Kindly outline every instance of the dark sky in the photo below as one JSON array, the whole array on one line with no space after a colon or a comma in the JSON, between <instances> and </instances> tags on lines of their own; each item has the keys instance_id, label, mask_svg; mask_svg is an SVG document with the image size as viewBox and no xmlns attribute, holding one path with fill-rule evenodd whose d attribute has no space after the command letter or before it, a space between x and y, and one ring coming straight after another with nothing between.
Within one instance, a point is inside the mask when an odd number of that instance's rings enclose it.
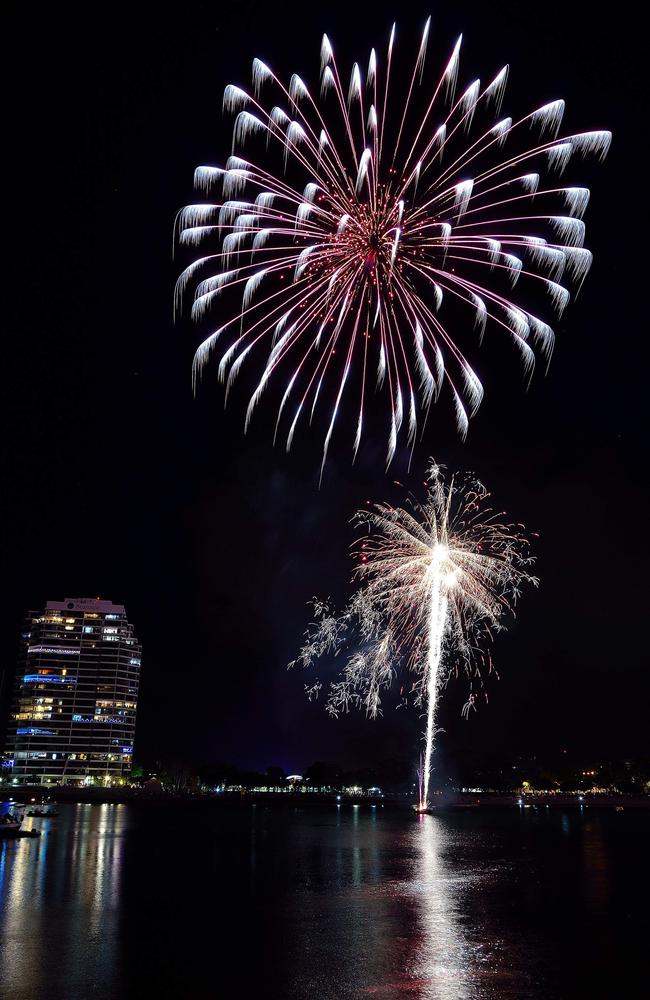
<instances>
[{"instance_id":1,"label":"dark sky","mask_svg":"<svg viewBox=\"0 0 650 1000\"><path fill-rule=\"evenodd\" d=\"M417 713L390 710L374 724L356 716L335 723L302 695L303 676L286 670L307 620L306 602L314 593L343 600L348 595L350 515L367 498L398 498L392 481L407 476L403 458L385 475L383 427L352 468L348 440L334 448L320 492L317 483L323 425L288 456L270 445L271 410L263 408L246 439L240 400L226 412L214 369L194 400L189 373L200 330L172 320L172 289L179 266L171 257L173 215L192 195L194 165L222 161L230 150L231 123L220 116L224 84L248 81L252 56L262 56L286 77L294 70L315 81L321 32L327 29L344 66L382 44L401 5L333 3L325 6L206 3L52 5L37 17L28 5L12 5L6 34L12 77L4 159L11 169L4 205L5 276L3 357L9 410L4 426L2 666L12 670L21 614L48 599L99 594L125 604L145 647L137 750L143 755L232 760L247 766L301 769L316 758L355 763L413 754L419 728ZM588 17L584 2L554 6L509 3L449 5L434 17L429 66L440 65L459 31L465 35L462 81L512 66L504 113L565 96L569 129L612 128L615 140L605 165L575 164L565 181L592 186L586 238L596 260L580 297L557 326L557 347L548 377L539 369L528 391L516 361L486 349L471 355L486 383L486 398L464 445L456 436L446 403L435 410L408 482L420 481L427 457L477 472L511 514L537 532L541 588L522 601L518 618L493 649L501 678L489 683L490 702L466 722L459 716L468 684L452 680L442 710L444 753L550 753L564 747L578 755L631 755L647 751L648 674L645 635L646 492L646 282L641 273L644 159L640 161L639 126L646 116L641 57L624 4ZM430 8L413 3L399 21L403 42L414 41Z\"/></svg>"}]
</instances>

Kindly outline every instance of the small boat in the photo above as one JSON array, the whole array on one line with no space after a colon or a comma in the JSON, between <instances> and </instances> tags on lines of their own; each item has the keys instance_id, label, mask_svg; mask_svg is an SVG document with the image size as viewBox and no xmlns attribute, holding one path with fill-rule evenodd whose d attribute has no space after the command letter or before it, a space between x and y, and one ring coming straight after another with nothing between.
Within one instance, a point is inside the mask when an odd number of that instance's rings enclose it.
<instances>
[{"instance_id":1,"label":"small boat","mask_svg":"<svg viewBox=\"0 0 650 1000\"><path fill-rule=\"evenodd\" d=\"M38 838L41 835L39 830L32 829L22 830L23 815L19 815L10 813L6 813L0 816L0 839Z\"/></svg>"},{"instance_id":2,"label":"small boat","mask_svg":"<svg viewBox=\"0 0 650 1000\"><path fill-rule=\"evenodd\" d=\"M10 813L6 813L0 816L0 837L16 836L20 832L22 824L23 817Z\"/></svg>"},{"instance_id":3,"label":"small boat","mask_svg":"<svg viewBox=\"0 0 650 1000\"><path fill-rule=\"evenodd\" d=\"M58 816L58 812L52 809L46 810L35 808L26 813L27 817L50 818Z\"/></svg>"},{"instance_id":4,"label":"small boat","mask_svg":"<svg viewBox=\"0 0 650 1000\"><path fill-rule=\"evenodd\" d=\"M415 815L435 815L441 812L472 809L476 809L480 807L480 800L473 802L465 802L443 801L426 806L426 807L415 804L411 807Z\"/></svg>"}]
</instances>

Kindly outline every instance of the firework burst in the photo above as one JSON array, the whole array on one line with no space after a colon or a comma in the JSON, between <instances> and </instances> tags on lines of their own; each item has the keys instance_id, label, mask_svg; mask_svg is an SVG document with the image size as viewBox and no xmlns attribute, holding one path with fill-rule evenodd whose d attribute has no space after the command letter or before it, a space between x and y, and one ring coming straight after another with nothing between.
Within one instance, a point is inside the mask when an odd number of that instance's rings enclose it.
<instances>
[{"instance_id":1,"label":"firework burst","mask_svg":"<svg viewBox=\"0 0 650 1000\"><path fill-rule=\"evenodd\" d=\"M276 429L290 447L300 420L311 421L318 406L324 409L324 462L344 394L351 393L355 414L354 454L360 445L369 396L377 387L387 401L388 464L402 434L411 448L431 406L446 384L462 436L484 393L480 379L466 356L485 335L506 337L520 355L529 376L537 353L548 358L555 338L546 313L561 315L571 296L566 284L580 287L593 258L583 245L588 188L562 185L559 179L574 158L607 154L612 133L600 130L559 136L565 101L554 100L515 121L500 114L509 69L505 66L486 85L477 79L459 89L460 37L431 88L425 63L429 34L428 20L413 62L405 74L397 65L394 26L383 60L372 49L365 74L356 62L346 86L327 35L322 40L320 86L316 95L296 73L286 86L266 63L254 58L251 90L228 84L224 92L223 109L235 116L232 154L223 167L199 166L194 174L197 190L220 199L186 206L177 216L175 237L182 246L202 249L177 280L177 305L192 291L192 317L200 322L213 312L219 296L229 297L225 322L207 336L195 354L195 381L213 352L221 351L218 372L228 392L242 367L257 358L258 380L247 407L246 426L271 381L280 383Z\"/></svg>"},{"instance_id":2,"label":"firework burst","mask_svg":"<svg viewBox=\"0 0 650 1000\"><path fill-rule=\"evenodd\" d=\"M310 666L321 657L352 648L339 679L330 685L327 708L335 716L355 705L374 718L381 710L381 692L391 686L401 666L413 677L407 694L426 709L425 751L421 767L420 809L427 807L433 746L436 733L436 709L441 689L451 670L461 665L472 675L488 662L486 650L493 633L502 627L502 618L511 611L524 584L537 582L528 571L532 561L523 528L503 521L503 514L489 508L489 494L477 480L453 476L447 484L439 466L431 464L425 503L411 502L409 509L378 504L358 513L357 520L367 530L355 545L357 591L341 616L337 616L328 603L315 603L315 619L295 664ZM320 691L320 681L307 687L309 694Z\"/></svg>"}]
</instances>

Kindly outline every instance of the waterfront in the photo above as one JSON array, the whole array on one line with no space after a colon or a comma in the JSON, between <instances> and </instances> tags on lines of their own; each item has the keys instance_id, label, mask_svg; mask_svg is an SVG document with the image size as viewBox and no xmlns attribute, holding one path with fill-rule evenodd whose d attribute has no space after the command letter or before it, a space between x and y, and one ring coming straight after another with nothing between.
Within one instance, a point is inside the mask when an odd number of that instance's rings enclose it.
<instances>
[{"instance_id":1,"label":"waterfront","mask_svg":"<svg viewBox=\"0 0 650 1000\"><path fill-rule=\"evenodd\" d=\"M134 803L62 805L57 819L25 821L43 831L40 839L0 843L0 996L20 1000L138 997L230 997L234 977L239 995L322 1000L363 997L450 1000L596 997L634 995L634 982L642 973L647 938L649 811L492 810L412 818L406 811L370 806L325 806L313 809Z\"/></svg>"}]
</instances>

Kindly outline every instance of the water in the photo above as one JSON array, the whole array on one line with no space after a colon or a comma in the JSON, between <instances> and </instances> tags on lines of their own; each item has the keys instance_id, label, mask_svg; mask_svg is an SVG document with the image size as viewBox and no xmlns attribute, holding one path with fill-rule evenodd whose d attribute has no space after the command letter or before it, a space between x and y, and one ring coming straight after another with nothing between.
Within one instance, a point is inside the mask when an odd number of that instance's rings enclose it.
<instances>
[{"instance_id":1,"label":"water","mask_svg":"<svg viewBox=\"0 0 650 1000\"><path fill-rule=\"evenodd\" d=\"M26 821L44 832L39 840L0 841L0 996L20 1000L138 997L289 1000L418 1000L545 1000L642 996L648 940L650 811L569 811L504 809L413 818L405 812L378 807L326 806L305 809L145 803L124 805L64 805L57 819Z\"/></svg>"}]
</instances>

